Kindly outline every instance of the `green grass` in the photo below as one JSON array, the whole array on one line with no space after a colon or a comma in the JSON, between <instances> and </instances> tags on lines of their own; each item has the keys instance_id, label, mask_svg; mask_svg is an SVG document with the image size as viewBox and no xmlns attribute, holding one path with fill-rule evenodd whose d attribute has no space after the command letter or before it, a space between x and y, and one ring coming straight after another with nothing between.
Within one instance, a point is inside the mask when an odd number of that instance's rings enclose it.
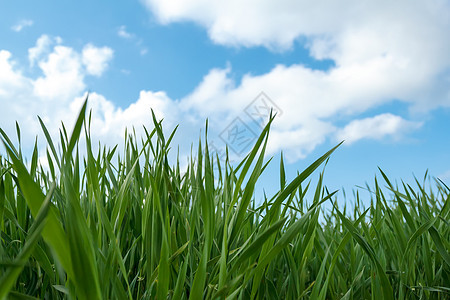
<instances>
[{"instance_id":1,"label":"green grass","mask_svg":"<svg viewBox=\"0 0 450 300\"><path fill-rule=\"evenodd\" d=\"M57 148L41 120L41 125L48 142L47 153L49 167L45 169L37 162L39 156L36 144L30 162L25 162L20 145L20 131L17 125L19 144L17 149L2 129L0 134L7 153L7 157L0 157L0 299L29 299L33 297L44 299L343 299L446 299L450 297L449 188L439 180L394 185L380 169L380 182L376 180L369 199L361 199L357 192L351 209L338 207L336 192L329 192L325 185L322 172L314 188L310 180L311 174L327 161L337 146L323 155L290 182L286 182L283 160L280 165L280 190L272 198L254 199L254 192L257 181L269 162L264 159L272 117L249 154L236 168L209 154L207 138L199 142L197 156L192 156L186 172L182 173L178 162L173 166L169 165L168 153L175 130L168 138L164 136L161 123L153 116L154 128L140 141L133 135L126 135L123 152L101 146L94 154L89 129L89 118L85 118L85 103L70 137L63 126ZM332 209L326 211L321 207L324 202L332 203ZM83 131L85 143L78 143Z\"/></svg>"}]
</instances>

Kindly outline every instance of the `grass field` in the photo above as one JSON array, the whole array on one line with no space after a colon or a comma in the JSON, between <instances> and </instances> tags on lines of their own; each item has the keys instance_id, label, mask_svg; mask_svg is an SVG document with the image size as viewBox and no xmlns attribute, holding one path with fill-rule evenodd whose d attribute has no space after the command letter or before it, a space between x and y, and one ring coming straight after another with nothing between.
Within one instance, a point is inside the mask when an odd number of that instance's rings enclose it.
<instances>
[{"instance_id":1,"label":"grass field","mask_svg":"<svg viewBox=\"0 0 450 300\"><path fill-rule=\"evenodd\" d=\"M30 162L26 163L21 150L1 131L6 157L0 157L0 299L145 299L450 299L450 283L450 190L441 180L394 184L381 172L372 189L372 199L360 199L357 193L352 210L337 207L336 192L327 190L320 173L314 174L319 178L317 184L310 184L310 175L328 159L337 146L319 158L290 182L286 182L283 161L280 165L279 192L270 198L254 200L255 185L268 163L264 158L271 118L248 156L237 166L222 165L209 153L206 137L198 146L198 154L192 157L186 173L182 173L179 164L169 165L168 154L173 134L164 137L161 123L153 117L154 127L142 141L131 135L126 136L121 154L114 148L101 147L93 152L89 130L89 117L85 118L85 103L71 135L63 128L57 145L53 142L42 121L42 128L48 143L47 155L49 166L44 169L38 162L39 156L36 145ZM84 131L86 149L79 149L79 138ZM320 208L324 202L332 203L334 208L328 212Z\"/></svg>"}]
</instances>

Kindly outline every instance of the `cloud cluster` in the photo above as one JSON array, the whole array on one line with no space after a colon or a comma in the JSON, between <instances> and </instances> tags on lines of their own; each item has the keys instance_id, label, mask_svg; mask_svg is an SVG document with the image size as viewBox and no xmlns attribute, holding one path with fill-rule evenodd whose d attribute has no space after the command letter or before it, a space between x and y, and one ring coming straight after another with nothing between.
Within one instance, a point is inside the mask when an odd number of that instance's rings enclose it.
<instances>
[{"instance_id":1,"label":"cloud cluster","mask_svg":"<svg viewBox=\"0 0 450 300\"><path fill-rule=\"evenodd\" d=\"M14 59L13 54L6 50L0 50L0 104L2 108L0 112L0 127L15 141L15 120L20 124L23 144L27 152L35 136L39 136L39 145L44 148L46 143L41 130L37 116L41 117L54 140L58 141L62 120L67 130L71 130L87 95L85 82L87 76L103 76L115 52L110 47L99 47L92 44L86 44L78 51L71 47L64 45L61 38L42 35L28 51L29 66L21 66ZM176 102L172 100L163 92L141 91L136 102L123 109L119 107L99 93L93 92L89 94L88 110L91 115L91 135L94 140L100 140L111 147L122 142L125 130L131 130L134 125L137 136L144 135L143 125L150 129L152 124L151 108L158 119L164 118L166 125L174 125L179 118ZM45 165L46 157L42 148L40 161Z\"/></svg>"},{"instance_id":2,"label":"cloud cluster","mask_svg":"<svg viewBox=\"0 0 450 300\"><path fill-rule=\"evenodd\" d=\"M18 32L22 31L25 27L29 27L33 25L34 24L33 20L27 19L22 19L16 24L11 27L12 30L16 32Z\"/></svg>"},{"instance_id":3,"label":"cloud cluster","mask_svg":"<svg viewBox=\"0 0 450 300\"><path fill-rule=\"evenodd\" d=\"M327 70L311 69L300 62L290 65L276 65L267 73L258 75L246 74L239 81L233 78L233 66L211 69L192 92L179 100L170 99L165 92L142 90L137 100L123 110L100 94L91 93L89 106L93 109L92 124L96 136L112 143L119 142L125 127L149 125L151 118L150 107L170 127L185 121L190 126L180 126L182 142L190 144L192 134L196 136L206 117L210 122L210 134L216 136L238 116L243 116L259 92L264 91L282 112L274 123L268 148L270 154L283 149L291 161L304 157L327 139L335 141L346 138L348 144L364 139L396 139L422 125L419 117L414 120L387 112L370 116L370 111L395 100L403 103L413 111L434 109L441 106L450 106L450 37L447 33L450 26L450 6L444 1L390 1L372 2L351 0L339 1L260 1L142 0L162 24L190 20L205 27L213 41L222 45L242 47L264 46L274 51L287 51L301 40L313 59L330 59L335 65ZM19 119L33 135L37 133L36 114L47 117L48 126L57 129L59 120L73 120L84 98L86 76L102 76L113 56L113 49L86 44L80 52L63 44L61 38L43 35L29 51L30 68L39 68L40 74L37 78L24 75L8 51L0 49L0 101L5 108L0 113L0 127L13 130L14 119ZM138 38L121 26L117 33L119 37L134 40ZM336 121L351 120L342 126Z\"/></svg>"},{"instance_id":4,"label":"cloud cluster","mask_svg":"<svg viewBox=\"0 0 450 300\"><path fill-rule=\"evenodd\" d=\"M235 82L230 74L230 68L211 71L193 93L184 99L184 105L196 111L201 115L228 115L242 111L259 91L264 90L285 113L274 124L272 139L283 143L274 142L270 148L279 150L281 143L292 152L292 160L303 157L328 137L341 138L346 137L351 142L364 138L377 138L399 135L419 127L421 123L406 120L399 116L384 114L352 122L340 128L334 124L335 117L357 118L359 114L394 101L401 101L413 111L428 111L443 105L450 106L450 36L448 32L450 25L450 5L444 1L379 1L375 2L351 0L341 1L299 1L283 0L275 2L267 0L257 1L224 1L144 0L145 5L162 24L190 21L205 27L211 39L217 44L239 47L265 46L275 52L288 51L301 41L309 51L311 57L317 60L331 59L335 65L328 70L314 70L299 63L291 65L277 65L268 73L256 76L249 74L244 76L241 82ZM363 130L368 125L380 126L376 131Z\"/></svg>"},{"instance_id":5,"label":"cloud cluster","mask_svg":"<svg viewBox=\"0 0 450 300\"><path fill-rule=\"evenodd\" d=\"M14 121L18 120L27 130L23 134L35 135L39 130L36 115L40 115L49 122L49 129L58 128L61 120L74 121L74 112L71 108L75 98L85 93L85 76L101 76L106 69L113 56L113 50L107 47L97 47L91 44L86 44L81 51L77 51L73 48L63 45L61 38L42 35L37 41L35 46L28 50L28 56L30 68L38 68L38 77L26 76L23 71L24 66L18 66L10 52L6 50L0 50L0 98L2 109L0 113L0 126L10 132L13 131Z\"/></svg>"}]
</instances>

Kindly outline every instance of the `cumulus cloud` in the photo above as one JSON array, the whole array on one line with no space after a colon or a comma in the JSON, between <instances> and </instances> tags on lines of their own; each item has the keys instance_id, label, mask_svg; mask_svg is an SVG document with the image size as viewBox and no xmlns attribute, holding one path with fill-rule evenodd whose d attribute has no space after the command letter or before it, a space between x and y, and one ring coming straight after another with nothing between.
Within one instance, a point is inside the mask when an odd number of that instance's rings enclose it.
<instances>
[{"instance_id":1,"label":"cumulus cloud","mask_svg":"<svg viewBox=\"0 0 450 300\"><path fill-rule=\"evenodd\" d=\"M256 76L247 74L239 83L232 79L231 66L224 69L212 69L194 91L180 102L180 108L190 112L190 116L197 116L201 119L208 117L213 127L222 128L238 115L242 114L251 106L254 99L262 90L272 99L273 105L279 108L283 113L274 121L268 148L270 154L284 149L288 159L295 160L304 157L317 146L330 137L333 141L336 135L341 132L332 120L336 120L336 116L343 116L352 118L384 103L397 99L414 99L415 94L421 92L421 87L399 88L407 85L406 78L400 78L395 82L391 82L392 78L388 75L395 72L396 68L386 68L387 63L381 61L366 67L368 72L362 73L357 67L338 68L327 71L312 70L300 65L285 66L281 65L276 66L268 73ZM405 128L413 129L418 128L413 126L403 126L414 124L404 120L390 128L389 134L393 137L404 133ZM362 131L360 138L378 138L373 133ZM388 118L389 115L384 115L382 121L396 121L396 118Z\"/></svg>"},{"instance_id":2,"label":"cumulus cloud","mask_svg":"<svg viewBox=\"0 0 450 300\"><path fill-rule=\"evenodd\" d=\"M191 21L205 27L214 43L230 46L245 47L262 46L274 51L285 51L301 40L309 51L311 57L318 60L329 59L335 64L327 70L315 70L299 62L291 65L276 64L269 72L258 75L247 74L238 80L233 76L233 66L211 69L192 92L178 100L170 99L165 92L142 91L134 103L122 110L100 94L92 93L89 106L93 108L93 124L99 137L103 136L112 141L122 134L125 126L151 124L150 107L153 107L158 117L164 117L169 128L178 123L187 121L190 126L180 126L182 139L197 134L195 128L202 128L205 117L210 119L210 134L218 134L237 116L245 117L245 112L259 93L263 90L282 111L273 124L267 151L272 154L282 149L291 161L304 157L324 141L344 138L350 143L363 139L394 139L420 127L421 123L415 119L408 120L392 114L382 114L360 120L360 115L395 100L412 109L433 109L443 105L450 106L449 80L450 76L450 38L448 34L450 9L446 1L382 1L372 2L351 0L339 1L298 1L282 0L276 3L268 0L224 1L143 0L159 21L165 24L182 21ZM10 52L0 52L0 65L4 71L0 76L0 100L12 99L12 92L21 104L26 103L41 115L56 116L60 119L73 118L82 103L86 76L101 76L114 56L111 49L86 45L81 52L43 37L29 54L30 61L38 65L42 74L37 78L26 77L15 66ZM1 111L0 128L8 121L13 124L11 115ZM9 103L9 111L16 109L15 118L26 117L16 104ZM335 120L353 120L341 126ZM122 37L128 33L123 26Z\"/></svg>"},{"instance_id":3,"label":"cumulus cloud","mask_svg":"<svg viewBox=\"0 0 450 300\"><path fill-rule=\"evenodd\" d=\"M106 47L99 48L89 44L80 51L65 45L59 39L44 35L38 39L35 46L29 49L29 60L35 64L38 73L37 77L24 75L21 71L23 67L16 62L11 52L4 50L0 50L0 101L2 108L0 112L0 126L14 141L16 120L22 129L22 139L25 152L29 151L35 136L39 134L39 142L41 155L40 160L45 166L46 160L44 149L46 142L42 134L37 116L41 117L54 140L58 141L62 121L69 132L73 126L76 118L87 95L85 81L87 76L99 76L104 72L107 64L112 57L112 50ZM99 93L93 92L89 94L88 110L91 114L91 136L95 141L99 140L104 144L111 146L122 143L126 127L130 133L133 126L138 137L144 135L143 126L152 129L152 108L158 120L164 118L165 130L171 130L182 119L177 108L177 102L169 98L165 92L143 91L137 97L136 101L124 108L119 107ZM189 136L187 132L196 126L184 126L182 135ZM187 154L190 144L184 145ZM94 142L94 147L98 144Z\"/></svg>"},{"instance_id":4,"label":"cumulus cloud","mask_svg":"<svg viewBox=\"0 0 450 300\"><path fill-rule=\"evenodd\" d=\"M79 97L85 93L85 77L91 75L100 76L104 71L112 57L112 50L106 47L98 48L90 44L86 45L81 53L70 47L63 45L61 38L42 35L37 41L35 46L29 49L28 56L31 67L37 65L39 73L36 77L25 76L9 51L0 50L0 102L2 106L0 113L0 127L10 133L14 132L13 127L16 120L29 130L22 132L30 138L39 132L36 115L42 116L44 120L49 121L49 128L58 129L60 120L66 120L69 124L77 113L71 107L76 103L75 98ZM106 105L100 107L102 111L106 111Z\"/></svg>"},{"instance_id":5,"label":"cumulus cloud","mask_svg":"<svg viewBox=\"0 0 450 300\"><path fill-rule=\"evenodd\" d=\"M82 55L82 61L86 69L87 73L91 75L100 76L105 71L108 66L108 62L113 58L113 50L108 47L103 47L99 48L92 45L93 44L88 44L83 48Z\"/></svg>"},{"instance_id":6,"label":"cumulus cloud","mask_svg":"<svg viewBox=\"0 0 450 300\"><path fill-rule=\"evenodd\" d=\"M15 70L14 67L15 63L12 59L12 54L8 51L4 50L0 50L0 97L6 97L12 95L12 91L19 91L24 88L25 85L27 85L26 79L20 72Z\"/></svg>"},{"instance_id":7,"label":"cumulus cloud","mask_svg":"<svg viewBox=\"0 0 450 300\"><path fill-rule=\"evenodd\" d=\"M28 19L25 19L21 20L16 24L11 27L12 30L18 32L22 31L25 27L29 27L33 25L33 20Z\"/></svg>"},{"instance_id":8,"label":"cumulus cloud","mask_svg":"<svg viewBox=\"0 0 450 300\"><path fill-rule=\"evenodd\" d=\"M247 74L239 82L232 78L232 67L212 69L191 93L179 100L170 99L166 93L142 90L135 102L123 109L96 92L90 95L89 107L92 111L93 136L112 144L119 143L125 129L134 126L142 134L142 124L151 125L151 107L158 118L164 118L168 129L183 121L186 126L180 126L181 138L196 136L199 129L203 127L205 118L209 119L212 136L217 136L236 116L245 117L245 111L256 103L252 102L262 89L282 112L274 122L268 146L268 153L273 154L283 149L288 160L293 161L304 157L327 139L344 138L350 143L363 138L395 137L418 127L420 124L387 114L351 122L342 128L338 128L333 121L336 115L355 116L394 97L412 97L419 89L398 90L394 87L403 83L404 78L400 77L397 82L391 83L387 75L397 70L382 60L365 67L371 71L363 74L356 66L337 68L326 71L312 70L302 65L276 66L268 73L256 76ZM29 52L29 59L37 64L42 74L36 78L25 77L16 67L10 52L0 51L0 65L4 71L0 76L0 100L8 106L1 113L1 127L9 126L12 133L15 118L30 130L27 134L34 135L40 131L35 115L41 115L50 128L59 128L59 120L64 120L70 127L85 97L85 76L100 75L104 72L113 52L106 47L98 48L88 43L81 52L65 45L58 39L42 36ZM193 141L179 141L188 146ZM368 127L374 130L356 130ZM25 104L27 111L20 109ZM253 121L247 116L248 124ZM8 99L16 99L15 104Z\"/></svg>"},{"instance_id":9,"label":"cumulus cloud","mask_svg":"<svg viewBox=\"0 0 450 300\"><path fill-rule=\"evenodd\" d=\"M327 70L317 70L305 67L300 60L297 64L274 66L272 70L264 74L256 76L247 73L240 82L233 80L231 67L211 70L193 92L180 103L201 116L214 115L213 119L226 120L242 111L261 90L267 93L283 111L283 115L273 124L272 140L278 140L268 147L274 151L287 147L292 150L293 160L303 157L327 138L334 138L353 128L355 123L348 123L342 130L331 121L339 116L354 118L362 113L396 100L402 102L412 111L426 111L442 106L450 106L449 80L450 76L450 36L447 31L450 26L450 5L444 1L381 1L374 2L351 0L340 1L322 0L313 2L284 0L276 2L266 0L224 1L143 0L146 6L161 24L190 21L201 25L206 29L212 41L218 44L239 47L263 46L273 51L285 51L299 45L308 49L311 57L317 60L331 59L335 64ZM388 128L382 127L376 132L360 132L352 139L371 138L389 135L394 137L403 133L406 128L414 129L418 123L387 115L365 120L360 124L383 124L375 122L382 120L392 125Z\"/></svg>"},{"instance_id":10,"label":"cumulus cloud","mask_svg":"<svg viewBox=\"0 0 450 300\"><path fill-rule=\"evenodd\" d=\"M301 45L309 50L311 57L319 60L328 59L333 61L335 65L330 74L311 82L314 86L332 84L331 79L345 84L340 90L349 89L362 94L368 87L374 95L370 100L361 98L359 102L366 102L368 106L387 98L399 98L422 108L431 108L450 103L448 83L450 72L450 36L448 32L450 25L450 6L447 1L436 0L406 1L366 1L348 0L336 2L331 0L309 1L299 1L283 0L275 2L267 0L224 1L142 0L162 24L184 21L191 21L206 27L210 37L216 43L230 46L263 46L273 50L281 51L292 48L293 44L300 39L305 42ZM292 65L286 69L298 69L298 65ZM313 69L304 69L313 76ZM295 83L301 84L300 77ZM407 90L415 90L414 94Z\"/></svg>"},{"instance_id":11,"label":"cumulus cloud","mask_svg":"<svg viewBox=\"0 0 450 300\"><path fill-rule=\"evenodd\" d=\"M53 44L61 44L63 40L59 37L51 37L48 35L44 34L39 37L34 47L28 49L28 57L30 64L30 66L34 66L35 62L40 59L45 55L49 53Z\"/></svg>"},{"instance_id":12,"label":"cumulus cloud","mask_svg":"<svg viewBox=\"0 0 450 300\"><path fill-rule=\"evenodd\" d=\"M391 28L391 34L398 30L409 31L420 29L419 25L425 25L427 21L433 21L420 31L425 32L437 25L433 17L439 16L441 26L449 23L445 12L448 8L448 4L443 1L415 1L413 5L408 1L391 1L363 2L355 0L335 1L330 0L308 1L300 1L282 0L275 2L268 0L247 0L243 1L233 0L225 2L197 0L193 1L177 0L142 0L147 7L162 24L180 21L190 21L200 24L206 28L212 40L220 44L235 45L275 47L285 49L291 47L293 42L300 36L319 38L328 41L328 46L333 46L337 38L346 38L339 35L352 28L361 28L368 33L370 29L378 27Z\"/></svg>"},{"instance_id":13,"label":"cumulus cloud","mask_svg":"<svg viewBox=\"0 0 450 300\"><path fill-rule=\"evenodd\" d=\"M39 77L34 83L34 94L42 99L54 99L61 98L65 99L77 94L83 90L85 86L83 81L84 75L79 55L73 48L59 45L55 47L46 60L41 60L38 67L42 70L43 76Z\"/></svg>"},{"instance_id":14,"label":"cumulus cloud","mask_svg":"<svg viewBox=\"0 0 450 300\"><path fill-rule=\"evenodd\" d=\"M88 109L91 113L91 124L93 137L99 138L113 144L121 141L126 128L130 129L134 126L138 135L143 133L143 126L151 126L151 112L152 108L158 119L165 118L165 124L171 125L176 121L175 115L170 116L169 112L174 111L173 102L164 92L141 91L137 100L124 109L120 108L100 94L94 92L89 94ZM71 103L67 115L76 115L80 109L86 98L86 94L76 98Z\"/></svg>"},{"instance_id":15,"label":"cumulus cloud","mask_svg":"<svg viewBox=\"0 0 450 300\"><path fill-rule=\"evenodd\" d=\"M408 121L399 116L394 115L389 113L385 113L372 117L362 119L354 120L337 132L336 136L338 140L345 140L347 145L351 144L361 139L372 139L381 140L390 137L398 138L398 135L405 132L416 129L422 126L422 123Z\"/></svg>"}]
</instances>

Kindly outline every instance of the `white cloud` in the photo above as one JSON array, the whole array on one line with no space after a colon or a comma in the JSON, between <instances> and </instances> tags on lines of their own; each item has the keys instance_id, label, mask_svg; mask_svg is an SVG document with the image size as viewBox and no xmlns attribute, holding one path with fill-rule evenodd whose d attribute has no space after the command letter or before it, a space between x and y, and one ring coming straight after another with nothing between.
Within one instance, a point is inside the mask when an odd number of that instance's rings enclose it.
<instances>
[{"instance_id":1,"label":"white cloud","mask_svg":"<svg viewBox=\"0 0 450 300\"><path fill-rule=\"evenodd\" d=\"M190 21L200 24L206 28L211 39L218 44L237 46L263 46L270 49L283 50L289 49L298 38L303 40L312 57L320 60L329 59L335 63L335 67L325 76L317 76L313 70L306 68L302 73L310 73L315 79L312 86L342 84L337 89L353 94L371 94L370 99L360 98L358 102L365 102L357 106L371 106L394 98L413 103L415 108L428 109L441 105L450 105L448 82L450 71L450 36L448 32L450 25L450 3L439 0L406 1L359 1L355 0L335 1L331 0L305 1L282 0L275 2L267 0L223 1L144 0L145 5L149 8L160 22L165 24L173 22ZM300 65L286 66L295 73ZM304 76L294 81L298 85ZM322 99L313 99L318 103ZM343 100L350 103L350 99ZM329 95L334 95L326 90Z\"/></svg>"},{"instance_id":2,"label":"white cloud","mask_svg":"<svg viewBox=\"0 0 450 300\"><path fill-rule=\"evenodd\" d=\"M93 44L88 44L83 48L82 55L82 61L85 67L88 74L96 76L100 76L105 70L108 66L108 62L113 58L113 51L110 47L105 47L99 48L92 45Z\"/></svg>"},{"instance_id":3,"label":"white cloud","mask_svg":"<svg viewBox=\"0 0 450 300\"><path fill-rule=\"evenodd\" d=\"M266 74L256 76L247 74L239 84L231 78L231 66L224 69L212 69L194 91L180 102L180 108L199 119L210 118L211 127L224 128L235 116L244 114L246 108L260 92L264 91L281 110L282 114L274 122L268 148L270 153L275 153L282 149L286 150L287 159L294 160L304 157L318 145L334 135L338 129L332 120L339 116L354 117L361 113L378 106L383 103L388 103L392 98L401 99L415 100L414 95L422 91L422 87L412 86L408 89L402 89L407 85L408 76L398 77L395 82L389 75L398 72L405 72L387 64L386 60L370 62L367 66L353 66L332 69L328 71L322 71L312 70L300 65L285 66L279 65ZM391 128L390 135L395 136L404 132L405 125L410 123L401 122ZM376 135L368 135L367 138L376 138ZM363 68L368 72L360 72ZM411 130L417 127L409 126ZM385 118L391 121L396 119ZM415 78L413 73L410 77Z\"/></svg>"},{"instance_id":4,"label":"white cloud","mask_svg":"<svg viewBox=\"0 0 450 300\"><path fill-rule=\"evenodd\" d=\"M122 110L99 94L92 93L90 105L94 108L95 135L114 142L126 126L152 124L149 107L153 107L159 117L164 117L168 128L184 121L191 126L180 126L181 138L190 145L199 128L203 128L205 117L209 118L211 135L219 133L237 116L245 116L245 108L263 90L283 112L274 122L267 151L272 154L283 149L290 161L304 157L327 139L346 138L348 143L364 138L395 138L419 127L421 123L413 119L409 121L391 114L383 114L370 118L351 121L342 128L338 128L335 120L357 119L360 114L395 100L414 108L432 109L442 105L450 105L448 82L450 71L450 37L447 33L450 23L448 16L450 10L445 1L390 1L372 2L351 0L337 1L295 1L283 0L276 2L266 0L220 1L145 0L146 4L161 22L192 21L204 26L212 40L218 44L249 47L262 46L278 51L289 49L297 39L304 40L312 58L333 60L334 66L327 70L315 70L307 67L300 61L296 64L274 66L269 72L259 75L246 74L240 81L234 80L232 66L212 69L189 95L176 101L168 97L164 92L141 91L138 100ZM38 110L49 116L71 119L81 104L82 98L73 99L81 96L85 89L84 76L102 74L114 54L100 47L88 54L89 45L81 53L62 45L57 46L34 59L42 70L43 76L37 79L23 77L13 66L9 57L4 59L13 73L25 87L32 83L31 98L41 105ZM48 119L56 128L58 123ZM1 123L12 118L8 115Z\"/></svg>"},{"instance_id":5,"label":"white cloud","mask_svg":"<svg viewBox=\"0 0 450 300\"><path fill-rule=\"evenodd\" d=\"M25 19L21 20L16 24L11 27L12 30L18 32L22 31L25 27L29 27L33 25L33 20L28 19Z\"/></svg>"},{"instance_id":6,"label":"white cloud","mask_svg":"<svg viewBox=\"0 0 450 300\"><path fill-rule=\"evenodd\" d=\"M121 139L126 128L130 128L134 126L138 133L143 133L142 128L143 125L148 126L152 124L151 117L151 110L152 108L158 119L165 118L167 124L168 122L172 123L175 119L170 117L169 113L173 108L171 99L163 92L159 92L141 91L138 100L131 104L126 109L121 109L101 95L96 93L89 94L88 109L92 111L92 120L93 136L98 138L102 137L109 141L117 142ZM71 104L71 114L77 114L86 97L84 95L75 99Z\"/></svg>"},{"instance_id":7,"label":"white cloud","mask_svg":"<svg viewBox=\"0 0 450 300\"><path fill-rule=\"evenodd\" d=\"M360 28L367 33L372 29L388 28L387 35L406 34L413 32L423 34L437 25L441 25L441 34L444 25L448 25L448 2L439 0L435 1L416 1L412 3L406 0L393 2L385 0L373 2L368 1L346 0L337 2L332 0L304 1L281 0L276 2L268 0L244 0L216 1L196 0L192 1L178 0L142 0L160 22L165 24L180 21L190 21L198 23L206 28L212 40L221 44L234 45L255 46L259 45L284 49L291 47L293 42L300 36L327 38L333 45L339 35L350 28Z\"/></svg>"},{"instance_id":8,"label":"white cloud","mask_svg":"<svg viewBox=\"0 0 450 300\"><path fill-rule=\"evenodd\" d=\"M61 44L63 40L59 37L51 37L45 34L39 37L34 47L28 49L28 57L30 64L30 66L34 66L35 62L41 59L43 56L48 54L51 50L51 46L56 43L57 44Z\"/></svg>"},{"instance_id":9,"label":"white cloud","mask_svg":"<svg viewBox=\"0 0 450 300\"><path fill-rule=\"evenodd\" d=\"M2 108L0 112L0 127L7 132L14 141L15 133L15 121L17 120L22 130L22 139L26 147L27 140L31 144L35 136L39 134L41 147L46 144L41 131L37 116L41 116L48 129L55 140L59 140L58 131L63 121L67 130L71 130L81 106L86 96L85 81L86 76L100 74L104 71L107 63L112 57L112 52L107 47L97 48L91 45L86 45L81 52L65 45L59 44L54 38L47 36L42 36L33 48L29 50L29 60L35 62L41 75L34 77L28 77L22 74L18 65L13 59L13 55L5 50L0 50L0 103ZM142 124L152 129L152 120L151 109L153 109L157 117L165 119L166 128L171 129L180 118L175 103L163 92L142 91L135 102L122 109L101 95L94 92L89 95L88 109L92 111L92 137L110 146L122 142L125 128L130 129L134 126L138 135L143 134Z\"/></svg>"},{"instance_id":10,"label":"white cloud","mask_svg":"<svg viewBox=\"0 0 450 300\"><path fill-rule=\"evenodd\" d=\"M34 94L42 99L68 99L81 92L82 92L85 87L83 79L84 79L84 75L81 63L80 62L80 55L73 49L69 47L59 45L53 48L53 52L49 54L47 59L39 61L39 68L43 71L43 76L39 77L34 83Z\"/></svg>"},{"instance_id":11,"label":"white cloud","mask_svg":"<svg viewBox=\"0 0 450 300\"><path fill-rule=\"evenodd\" d=\"M122 25L123 26L120 26L117 32L118 36L122 38L129 39L133 38L134 36L134 34L130 33L126 30L126 26Z\"/></svg>"},{"instance_id":12,"label":"white cloud","mask_svg":"<svg viewBox=\"0 0 450 300\"><path fill-rule=\"evenodd\" d=\"M211 40L218 44L240 47L263 46L275 51L291 49L296 41L303 41L312 58L319 60L328 59L334 61L334 66L325 71L312 69L304 66L301 61L291 65L277 65L269 72L257 76L246 74L239 83L232 79L231 68L211 70L190 96L182 100L179 104L203 117L213 115L213 119L229 121L233 115L239 114L261 90L267 93L283 111L283 115L275 121L271 139L278 140L268 147L274 151L288 147L294 155L292 159L303 157L316 146L339 131L331 120L339 116L356 118L361 113L396 100L404 103L413 111L426 111L442 106L450 106L449 76L450 72L450 34L450 6L448 2L439 0L425 1L360 1L354 0L334 1L330 0L300 1L283 0L275 2L267 0L223 1L144 0L145 5L162 24L191 21L201 25L207 30ZM366 136L372 138L389 135L396 136L408 129L417 128L417 123L384 115L383 120L393 122L392 126ZM350 122L348 129L353 128ZM310 143L303 143L305 139Z\"/></svg>"},{"instance_id":13,"label":"white cloud","mask_svg":"<svg viewBox=\"0 0 450 300\"><path fill-rule=\"evenodd\" d=\"M17 91L23 90L26 85L27 85L27 81L25 77L18 71L14 70L15 62L11 60L12 54L8 51L4 50L0 50L0 97L6 97L13 96L13 91Z\"/></svg>"},{"instance_id":14,"label":"white cloud","mask_svg":"<svg viewBox=\"0 0 450 300\"><path fill-rule=\"evenodd\" d=\"M398 116L389 113L385 113L376 116L352 121L342 129L337 132L336 137L339 140L345 140L347 145L351 144L361 139L372 139L381 140L390 137L396 139L400 138L400 135L408 131L414 130L422 126L422 123L408 121Z\"/></svg>"},{"instance_id":15,"label":"white cloud","mask_svg":"<svg viewBox=\"0 0 450 300\"><path fill-rule=\"evenodd\" d=\"M35 47L29 48L28 51L28 58L31 66L33 66L36 61L44 54L49 52L51 44L52 44L52 39L47 35L42 35L37 41Z\"/></svg>"},{"instance_id":16,"label":"white cloud","mask_svg":"<svg viewBox=\"0 0 450 300\"><path fill-rule=\"evenodd\" d=\"M62 45L62 39L59 37L51 37L47 35L42 35L37 41L35 46L28 50L28 56L31 67L37 64L43 75L34 80L30 78L33 83L33 95L45 101L49 101L52 99L59 99L59 101L64 102L77 96L85 89L84 79L86 75L101 76L108 66L109 61L113 58L113 50L107 47L97 47L91 44L85 45L81 53L70 47Z\"/></svg>"},{"instance_id":17,"label":"white cloud","mask_svg":"<svg viewBox=\"0 0 450 300\"><path fill-rule=\"evenodd\" d=\"M41 115L55 133L60 125L59 121L64 120L70 124L76 114L70 107L73 106L74 100L85 92L85 77L91 75L101 75L112 56L112 50L106 47L98 48L89 44L85 47L81 53L70 47L61 44L62 40L58 37L54 38L43 34L37 41L35 46L28 50L30 66L36 64L41 74L34 77L23 76L20 66L14 61L11 53L5 50L0 50L0 102L2 106L0 113L0 127L10 133L14 133L14 124L16 120L27 130L22 132L31 140L40 131L36 116ZM102 112L108 106L101 106Z\"/></svg>"}]
</instances>

